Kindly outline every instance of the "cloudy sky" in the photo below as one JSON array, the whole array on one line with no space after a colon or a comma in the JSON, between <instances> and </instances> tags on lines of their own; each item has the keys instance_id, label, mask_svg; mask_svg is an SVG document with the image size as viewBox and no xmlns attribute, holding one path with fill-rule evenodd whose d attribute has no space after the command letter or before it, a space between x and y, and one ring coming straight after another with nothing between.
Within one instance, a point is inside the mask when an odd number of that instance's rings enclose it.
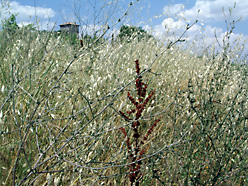
<instances>
[{"instance_id":1,"label":"cloudy sky","mask_svg":"<svg viewBox=\"0 0 248 186\"><path fill-rule=\"evenodd\" d=\"M172 35L180 34L186 27L186 25L198 20L198 23L193 28L188 31L188 39L193 40L196 35L199 39L203 37L208 44L215 41L215 33L220 40L224 35L227 28L225 20L232 22L241 19L235 26L234 32L232 34L232 39L233 41L238 38L242 41L248 39L248 0L141 0L132 7L128 15L124 21L131 24L142 26L156 37L160 38L169 33ZM54 27L55 31L59 29L59 24L70 21L79 23L82 29L88 26L93 25L100 28L103 23L108 22L110 25L124 13L128 6L131 0L46 0L17 0L13 1L10 1L9 6L11 13L17 14L17 21L19 25L34 22L39 22L39 29L50 29ZM232 13L230 17L230 9ZM0 17L3 18L4 14Z\"/></svg>"}]
</instances>

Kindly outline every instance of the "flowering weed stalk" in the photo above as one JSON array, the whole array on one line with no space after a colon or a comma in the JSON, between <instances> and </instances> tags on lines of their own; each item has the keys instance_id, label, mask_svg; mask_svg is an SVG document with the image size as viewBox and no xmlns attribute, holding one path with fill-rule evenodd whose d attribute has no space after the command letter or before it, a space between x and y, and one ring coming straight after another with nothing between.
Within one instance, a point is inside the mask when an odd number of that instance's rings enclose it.
<instances>
[{"instance_id":1,"label":"flowering weed stalk","mask_svg":"<svg viewBox=\"0 0 248 186\"><path fill-rule=\"evenodd\" d=\"M134 109L130 110L131 111L126 111L126 113L119 111L119 112L123 118L127 121L132 123L131 127L132 131L132 136L130 137L126 131L125 128L121 127L120 129L124 135L126 139L126 143L128 152L128 159L131 160L132 164L130 164L130 171L129 178L132 186L134 184L138 186L142 177L141 169L142 161L141 162L142 157L146 152L147 151L147 147L143 147L144 143L147 141L148 137L154 130L157 124L160 120L160 118L154 121L153 123L143 136L141 129L142 126L140 120L142 116L142 114L149 101L151 100L155 93L155 91L151 91L151 93L147 96L146 97L147 89L147 83L143 83L142 78L140 74L139 60L135 61L136 66L136 70L137 78L135 81L136 90L137 94L137 100L132 96L131 96L129 91L127 95L127 96L131 102L134 106Z\"/></svg>"}]
</instances>

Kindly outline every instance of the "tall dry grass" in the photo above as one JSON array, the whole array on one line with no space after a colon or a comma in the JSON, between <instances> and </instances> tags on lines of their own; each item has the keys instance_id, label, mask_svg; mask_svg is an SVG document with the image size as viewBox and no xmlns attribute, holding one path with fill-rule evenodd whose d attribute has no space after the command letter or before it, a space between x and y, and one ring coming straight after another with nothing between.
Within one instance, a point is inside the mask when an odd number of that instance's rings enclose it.
<instances>
[{"instance_id":1,"label":"tall dry grass","mask_svg":"<svg viewBox=\"0 0 248 186\"><path fill-rule=\"evenodd\" d=\"M132 121L125 121L119 111L131 110L132 104L127 96L127 92L134 96L136 91L135 82L137 76L134 61L139 58L142 77L147 84L147 93L156 89L153 99L147 104L142 116L138 118L142 123L140 130L141 134L146 134L147 130L155 118L160 118L159 124L153 129L146 142L147 150L139 161L143 161L139 170L143 178L135 181L142 185L224 185L228 184L243 185L247 184L247 104L247 65L238 65L239 61L232 61L221 53L216 55L197 57L175 45L168 48L164 45L160 45L152 39L139 41L135 40L129 43L118 42L113 45L107 42L95 45L87 49L80 49L72 45L63 38L55 36L51 33L28 32L28 34L16 33L11 40L11 44L7 44L9 39L1 40L1 68L0 80L1 84L0 99L0 128L1 132L0 145L1 184L8 185L15 183L21 185L128 185L131 164L127 144L124 136L120 129L125 128L126 136L132 136Z\"/></svg>"}]
</instances>

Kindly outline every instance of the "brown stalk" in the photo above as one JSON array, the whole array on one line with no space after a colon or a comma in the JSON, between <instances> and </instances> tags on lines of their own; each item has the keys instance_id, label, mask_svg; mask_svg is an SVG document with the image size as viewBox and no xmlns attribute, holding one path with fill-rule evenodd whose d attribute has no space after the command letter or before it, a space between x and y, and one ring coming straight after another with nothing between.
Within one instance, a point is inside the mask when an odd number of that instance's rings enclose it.
<instances>
[{"instance_id":1,"label":"brown stalk","mask_svg":"<svg viewBox=\"0 0 248 186\"><path fill-rule=\"evenodd\" d=\"M129 159L133 162L130 166L130 170L129 179L131 183L131 185L139 186L140 182L141 178L142 180L141 166L143 162L141 161L142 157L146 152L148 149L141 146L144 145L145 140L146 142L148 138L148 137L154 130L161 118L158 119L154 121L150 128L149 128L145 134L142 134L140 128L142 126L139 120L142 116L143 112L145 109L147 105L154 95L156 91L152 91L146 98L147 87L148 87L147 83L143 83L142 78L140 74L139 60L135 60L135 63L137 78L135 81L136 92L138 97L137 101L132 95L128 91L127 96L131 102L135 107L135 108L131 110L126 112L128 115L135 114L134 121L133 121L131 126L133 135L132 136L132 142L125 129L125 128L121 127L120 129L124 135L127 139L126 141L128 153L129 153L128 158ZM123 112L119 111L120 115L127 121L132 121L132 119ZM133 149L130 147L134 147Z\"/></svg>"}]
</instances>

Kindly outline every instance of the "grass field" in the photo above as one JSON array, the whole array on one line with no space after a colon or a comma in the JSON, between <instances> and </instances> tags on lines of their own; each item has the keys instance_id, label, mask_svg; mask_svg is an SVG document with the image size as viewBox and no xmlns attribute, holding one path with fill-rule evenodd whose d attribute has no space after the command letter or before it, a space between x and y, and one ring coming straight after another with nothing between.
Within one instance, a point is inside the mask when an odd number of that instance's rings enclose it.
<instances>
[{"instance_id":1,"label":"grass field","mask_svg":"<svg viewBox=\"0 0 248 186\"><path fill-rule=\"evenodd\" d=\"M248 165L248 156L247 141L248 127L247 76L248 70L247 65L242 65L232 57L232 52L197 56L192 54L187 50L181 50L179 46L175 45L168 49L163 45L159 45L154 39L126 42L118 42L111 44L107 41L84 49L76 45L71 45L68 40L50 33L30 32L23 30L11 36L2 30L0 60L0 134L0 185L8 185L15 184L22 185L129 185L133 174L135 185L248 185L247 169ZM137 146L132 124L136 122L134 113L130 115L130 120L125 119L121 113L134 109L134 104L128 96L128 91L134 99L139 99L136 81L139 77L135 62L139 59L140 74L144 83L147 83L145 98L154 90L154 94L148 101L138 120L140 125L137 131L143 140L156 119L161 118L159 122L153 127L144 143ZM133 163L130 154L138 156ZM132 169L134 164L141 167Z\"/></svg>"}]
</instances>

